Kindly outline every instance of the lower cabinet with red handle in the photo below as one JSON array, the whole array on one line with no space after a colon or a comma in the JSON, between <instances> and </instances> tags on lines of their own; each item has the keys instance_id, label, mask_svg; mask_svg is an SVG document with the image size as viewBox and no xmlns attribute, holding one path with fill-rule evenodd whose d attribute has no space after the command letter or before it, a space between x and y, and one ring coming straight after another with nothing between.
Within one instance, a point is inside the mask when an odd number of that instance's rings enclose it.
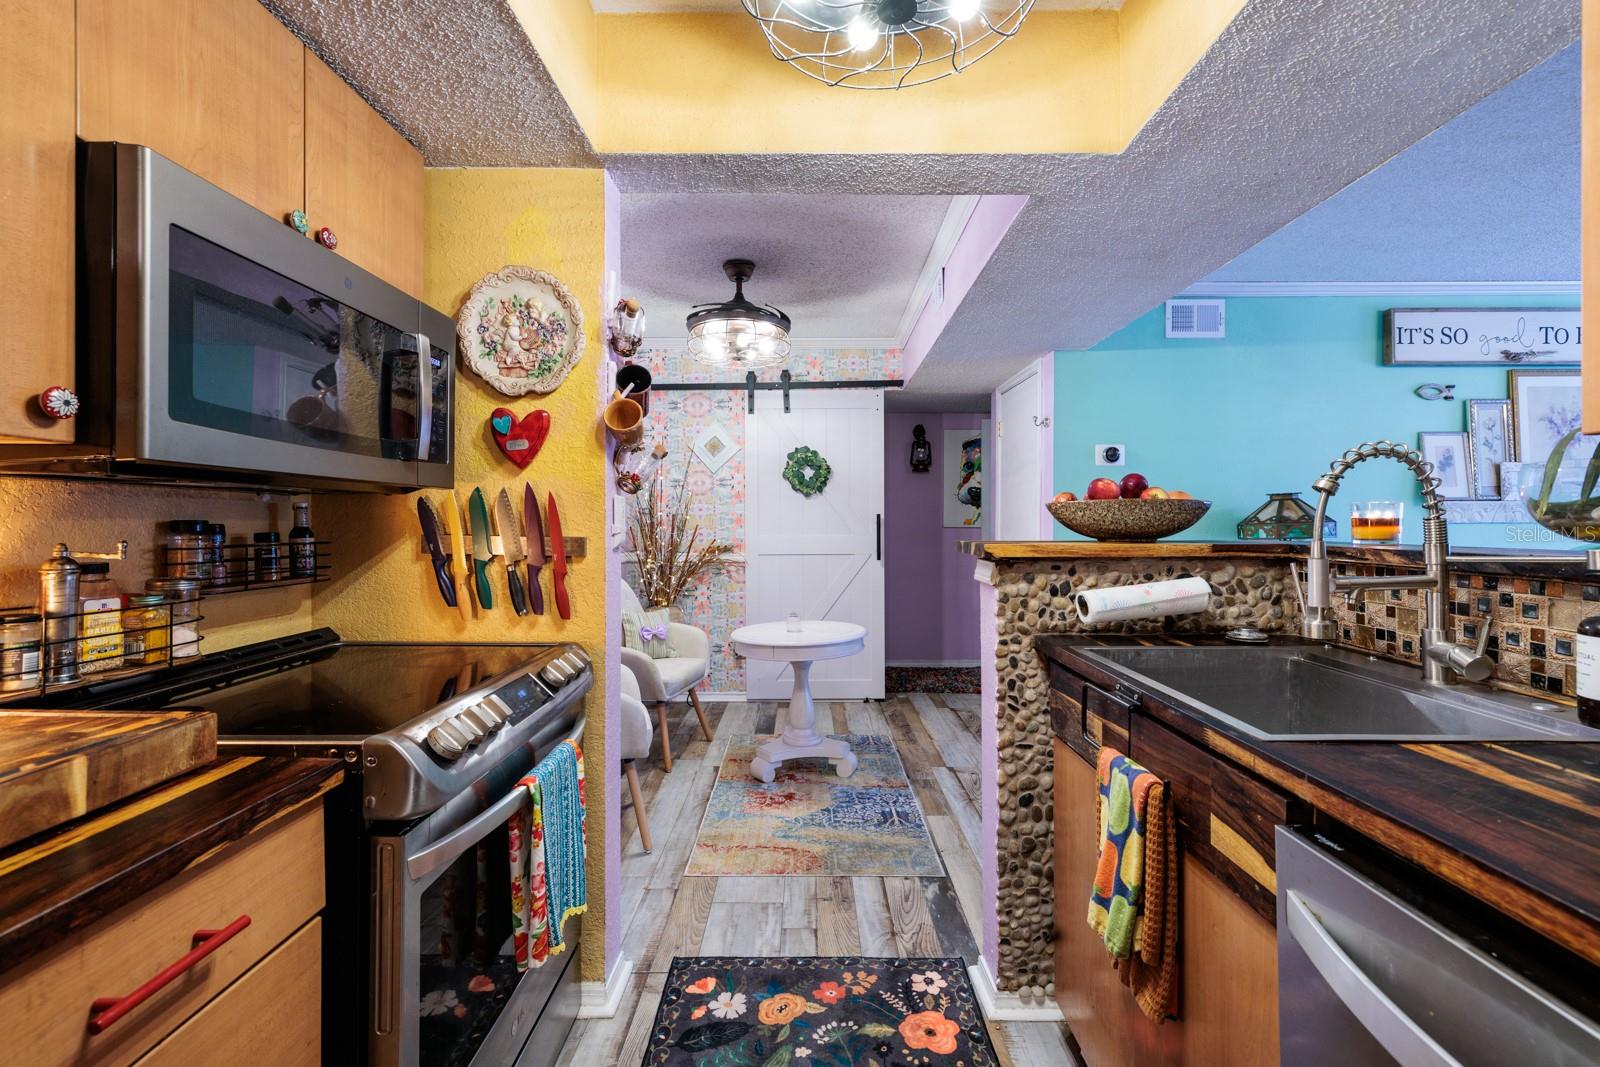
<instances>
[{"instance_id":1,"label":"lower cabinet with red handle","mask_svg":"<svg viewBox=\"0 0 1600 1067\"><path fill-rule=\"evenodd\" d=\"M90 1017L87 1027L89 1034L100 1034L128 1013L195 966L252 923L249 915L241 915L221 929L195 931L192 940L193 946L190 951L161 970L126 996L94 999L90 1007Z\"/></svg>"}]
</instances>

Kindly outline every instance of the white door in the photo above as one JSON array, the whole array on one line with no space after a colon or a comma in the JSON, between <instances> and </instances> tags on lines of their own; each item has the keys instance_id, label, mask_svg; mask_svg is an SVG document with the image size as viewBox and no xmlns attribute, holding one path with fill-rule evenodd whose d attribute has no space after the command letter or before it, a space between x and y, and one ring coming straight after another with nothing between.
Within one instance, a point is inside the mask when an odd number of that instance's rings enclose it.
<instances>
[{"instance_id":1,"label":"white door","mask_svg":"<svg viewBox=\"0 0 1600 1067\"><path fill-rule=\"evenodd\" d=\"M1044 501L1040 499L1041 466L1039 420L1042 415L1042 382L1039 367L1035 366L1000 387L997 413L997 454L995 488L998 498L996 540L1039 540Z\"/></svg>"},{"instance_id":2,"label":"white door","mask_svg":"<svg viewBox=\"0 0 1600 1067\"><path fill-rule=\"evenodd\" d=\"M881 389L797 390L790 393L790 411L785 414L781 391L757 391L755 413L746 419L746 620L751 623L784 620L791 611L805 618L859 623L868 631L864 650L856 656L817 662L810 675L813 696L831 699L884 698L884 572L881 541L884 476L883 398ZM782 478L789 452L804 445L812 448L830 464L832 474L823 491L810 497L802 496ZM786 664L746 660L747 693L750 699L787 699L793 679Z\"/></svg>"}]
</instances>

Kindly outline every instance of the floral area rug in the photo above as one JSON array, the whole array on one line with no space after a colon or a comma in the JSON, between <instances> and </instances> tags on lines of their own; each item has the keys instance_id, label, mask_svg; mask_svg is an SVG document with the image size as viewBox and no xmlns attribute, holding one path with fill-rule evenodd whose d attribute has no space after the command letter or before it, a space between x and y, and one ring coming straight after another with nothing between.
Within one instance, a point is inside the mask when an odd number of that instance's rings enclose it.
<instances>
[{"instance_id":1,"label":"floral area rug","mask_svg":"<svg viewBox=\"0 0 1600 1067\"><path fill-rule=\"evenodd\" d=\"M814 876L942 876L945 872L895 746L887 736L837 735L850 743L859 763L850 778L839 778L826 760L788 761L778 767L773 784L762 783L750 772L750 762L761 739L746 735L731 738L684 874L691 876L805 875Z\"/></svg>"},{"instance_id":2,"label":"floral area rug","mask_svg":"<svg viewBox=\"0 0 1600 1067\"><path fill-rule=\"evenodd\" d=\"M675 958L671 965L643 1064L647 1067L915 1067L932 1064L948 1067L990 1067L999 1063L960 959L897 959L862 957Z\"/></svg>"},{"instance_id":3,"label":"floral area rug","mask_svg":"<svg viewBox=\"0 0 1600 1067\"><path fill-rule=\"evenodd\" d=\"M932 668L892 666L885 669L885 691L892 694L913 693L932 693L977 694L981 692L981 669L977 667L936 667Z\"/></svg>"}]
</instances>

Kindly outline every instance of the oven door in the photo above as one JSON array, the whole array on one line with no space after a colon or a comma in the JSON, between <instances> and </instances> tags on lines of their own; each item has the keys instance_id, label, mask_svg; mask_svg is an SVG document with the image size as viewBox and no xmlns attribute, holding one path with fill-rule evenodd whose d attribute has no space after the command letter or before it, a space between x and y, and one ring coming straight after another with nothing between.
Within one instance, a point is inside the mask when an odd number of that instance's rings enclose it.
<instances>
[{"instance_id":1,"label":"oven door","mask_svg":"<svg viewBox=\"0 0 1600 1067\"><path fill-rule=\"evenodd\" d=\"M262 481L376 485L404 489L448 483L454 345L449 320L339 256L145 148L92 145L86 168L96 170L94 149L115 153L115 455L141 466L203 468L259 475Z\"/></svg>"},{"instance_id":2,"label":"oven door","mask_svg":"<svg viewBox=\"0 0 1600 1067\"><path fill-rule=\"evenodd\" d=\"M561 1005L563 996L576 995L568 973L580 927L567 926L568 950L524 972L517 972L512 941L508 820L526 804L526 791L514 783L534 765L532 746L526 746L466 793L398 834L376 834L372 840L374 898L370 1064L380 1067L479 1067L512 1064L547 1010L571 1016Z\"/></svg>"}]
</instances>

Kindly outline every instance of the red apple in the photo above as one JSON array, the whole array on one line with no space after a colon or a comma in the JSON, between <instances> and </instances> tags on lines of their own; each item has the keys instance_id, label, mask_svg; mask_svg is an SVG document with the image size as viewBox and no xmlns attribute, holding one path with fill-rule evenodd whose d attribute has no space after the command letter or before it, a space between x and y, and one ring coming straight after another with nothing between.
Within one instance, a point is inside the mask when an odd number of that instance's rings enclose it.
<instances>
[{"instance_id":1,"label":"red apple","mask_svg":"<svg viewBox=\"0 0 1600 1067\"><path fill-rule=\"evenodd\" d=\"M1100 477L1090 481L1085 494L1085 499L1094 500L1116 499L1122 494L1117 482L1105 477Z\"/></svg>"},{"instance_id":2,"label":"red apple","mask_svg":"<svg viewBox=\"0 0 1600 1067\"><path fill-rule=\"evenodd\" d=\"M1172 495L1162 488L1153 486L1147 488L1139 495L1139 499L1166 499Z\"/></svg>"},{"instance_id":3,"label":"red apple","mask_svg":"<svg viewBox=\"0 0 1600 1067\"><path fill-rule=\"evenodd\" d=\"M1122 478L1120 484L1120 497L1129 499L1138 498L1149 486L1147 479L1140 473L1129 473Z\"/></svg>"},{"instance_id":4,"label":"red apple","mask_svg":"<svg viewBox=\"0 0 1600 1067\"><path fill-rule=\"evenodd\" d=\"M1078 499L1076 495L1069 491L1063 491L1056 494L1053 499L1053 503L1060 503L1076 501Z\"/></svg>"}]
</instances>

